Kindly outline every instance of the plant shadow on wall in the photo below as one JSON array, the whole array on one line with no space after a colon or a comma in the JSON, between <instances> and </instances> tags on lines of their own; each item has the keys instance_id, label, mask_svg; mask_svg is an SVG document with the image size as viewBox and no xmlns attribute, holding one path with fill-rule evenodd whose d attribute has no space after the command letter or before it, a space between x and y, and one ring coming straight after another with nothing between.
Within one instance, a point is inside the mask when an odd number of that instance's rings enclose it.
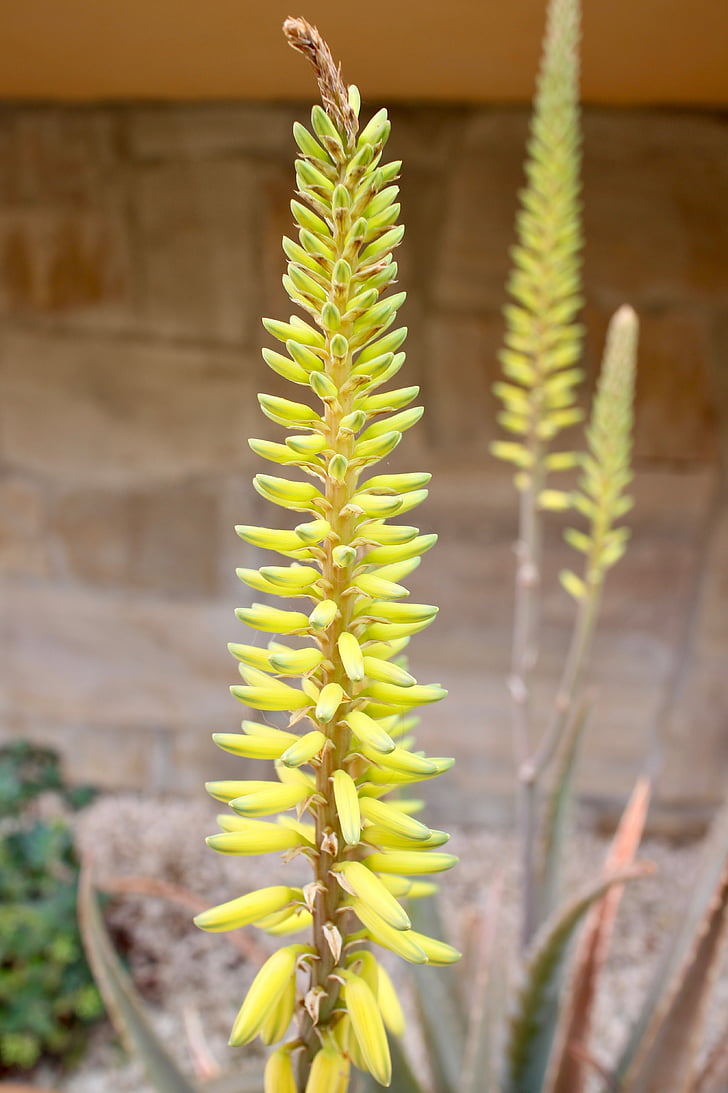
<instances>
[{"instance_id":1,"label":"plant shadow on wall","mask_svg":"<svg viewBox=\"0 0 728 1093\"><path fill-rule=\"evenodd\" d=\"M589 712L583 682L605 579L626 548L637 319L625 306L612 319L582 452L563 448L561 432L581 419L575 396L581 381L578 57L579 12L576 0L551 0L517 222L506 322L500 421L510 437L494 444L494 455L514 464L519 516L512 672L512 732L517 759L523 901L522 942L516 987L507 992L493 972L495 910L483 922L479 942L460 963L437 918L432 877L455 865L445 833L427 827L409 787L447 772L451 760L425 756L414 743L415 707L444 697L442 687L416 682L402 657L410 637L433 621L437 608L410 602L404 583L436 538L398 520L425 499L428 473L370 474L421 416L416 387L386 387L404 365L404 328L392 328L405 293L386 293L398 276L393 252L402 238L396 182L401 164L382 160L390 126L384 109L359 130L359 91L345 85L319 33L303 20L287 20L286 35L314 65L323 103L312 111L312 131L295 124L297 194L292 206L299 240L284 238L286 291L301 315L264 323L286 352L263 350L268 365L314 402L259 395L262 412L287 432L282 442L251 440L257 455L303 477L258 474L253 485L265 499L302 517L295 528L238 527L242 539L279 559L237 574L266 600L238 610L240 621L272 637L268 644L232 644L243 681L232 694L261 715L237 733L214 734L216 744L232 754L274 763L274 778L211 783L209 793L230 807L208 844L221 853L244 856L280 852L310 866L307 884L268 886L199 913L196 924L211 932L253 926L286 941L260 968L232 1026L233 1046L260 1039L271 1048L263 1075L241 1071L204 1084L204 1088L289 1093L335 1093L383 1085L413 1093L422 1088L406 1057L402 1006L377 952L388 949L410 963L432 1087L439 1093L576 1093L587 1088L640 1093L724 1093L728 1086L728 1032L707 1059L697 1060L703 1025L728 919L728 811L717 815L691 902L617 1059L605 1060L590 1031L595 1000L623 886L650 871L635 861L648 807L649 787L640 781L629 801L604 865L587 889L565 900L560 884L577 758ZM575 564L560 577L575 606L573 637L551 708L535 707L530 688L539 645L543 520L550 509L570 512ZM87 873L80 899L88 955L109 1008L132 1045L143 1055L153 1084L169 1093L202 1088L183 1074L152 1031L138 997L112 951ZM559 472L572 472L568 489L553 482Z\"/></svg>"}]
</instances>

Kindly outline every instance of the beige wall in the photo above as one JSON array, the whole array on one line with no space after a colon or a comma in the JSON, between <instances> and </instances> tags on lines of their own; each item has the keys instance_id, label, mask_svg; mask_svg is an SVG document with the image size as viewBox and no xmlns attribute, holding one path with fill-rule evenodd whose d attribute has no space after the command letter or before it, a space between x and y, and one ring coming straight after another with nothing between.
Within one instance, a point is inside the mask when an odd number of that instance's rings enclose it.
<instances>
[{"instance_id":1,"label":"beige wall","mask_svg":"<svg viewBox=\"0 0 728 1093\"><path fill-rule=\"evenodd\" d=\"M240 105L75 109L7 107L0 114L0 737L19 733L60 746L74 775L116 785L198 793L202 777L223 773L225 758L209 742L212 730L234 730L241 713L227 692L235 673L224 645L241 637L232 609L246 598L233 570L254 560L231 526L275 519L248 484L258 465L245 440L266 430L254 394L280 383L260 361L260 314L286 315L279 237L290 230L291 122L308 108ZM722 793L728 772L728 525L724 489L728 428L728 223L725 216L728 152L725 123L709 113L590 111L586 116L587 367L594 371L608 314L627 298L642 320L632 547L611 580L594 677L602 698L592 722L581 789L605 803L624 793L646 755L661 763L660 793L671 805L702 806ZM460 758L441 809L476 818L510 785L511 765L505 686L509 641L514 506L509 477L487 454L496 409L490 390L502 328L500 313L526 122L522 109L400 107L393 111L392 155L404 158L401 281L410 294L403 316L410 328L407 382L420 384L427 413L396 453L401 467L435 471L431 499L421 510L422 526L440 533L440 544L413 577L413 598L442 604L437 625L413 641L412 664L423 678L442 678L452 696L423 720L423 745ZM554 582L545 603L546 644L538 679L542 696L568 633L570 604ZM553 572L570 562L555 525L551 533Z\"/></svg>"},{"instance_id":2,"label":"beige wall","mask_svg":"<svg viewBox=\"0 0 728 1093\"><path fill-rule=\"evenodd\" d=\"M541 0L512 0L508 3L450 0L444 5L430 0L371 0L361 5L330 0L312 0L293 11L287 0L152 0L4 0L0 7L0 98L63 99L302 99L311 95L311 79L304 62L285 47L279 27L288 14L302 14L318 25L343 64L345 78L359 84L368 100L527 101L531 96L545 3ZM605 103L727 104L728 99L728 5L715 0L590 0L585 4L583 56L585 99Z\"/></svg>"}]
</instances>

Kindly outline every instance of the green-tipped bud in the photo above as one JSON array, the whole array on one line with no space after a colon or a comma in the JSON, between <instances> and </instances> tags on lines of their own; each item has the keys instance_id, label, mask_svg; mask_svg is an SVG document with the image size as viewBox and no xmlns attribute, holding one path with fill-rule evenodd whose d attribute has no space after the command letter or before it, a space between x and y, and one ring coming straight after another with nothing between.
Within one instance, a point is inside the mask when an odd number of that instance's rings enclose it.
<instances>
[{"instance_id":1,"label":"green-tipped bud","mask_svg":"<svg viewBox=\"0 0 728 1093\"><path fill-rule=\"evenodd\" d=\"M458 859L454 855L426 850L420 851L396 851L376 853L371 854L366 860L366 866L377 873L391 873L409 875L427 875L449 870L457 863Z\"/></svg>"},{"instance_id":2,"label":"green-tipped bud","mask_svg":"<svg viewBox=\"0 0 728 1093\"><path fill-rule=\"evenodd\" d=\"M333 141L335 146L341 149L341 136L326 112L319 104L315 104L312 109L311 116L312 127L319 138Z\"/></svg>"},{"instance_id":3,"label":"green-tipped bud","mask_svg":"<svg viewBox=\"0 0 728 1093\"><path fill-rule=\"evenodd\" d=\"M266 961L254 979L233 1026L229 1042L231 1046L237 1046L247 1043L257 1035L269 1014L286 991L293 976L300 956L311 951L309 947L302 945L292 945L278 951Z\"/></svg>"},{"instance_id":4,"label":"green-tipped bud","mask_svg":"<svg viewBox=\"0 0 728 1093\"><path fill-rule=\"evenodd\" d=\"M345 259L338 259L334 267L332 274L332 279L335 285L346 287L351 283L352 273L351 265Z\"/></svg>"},{"instance_id":5,"label":"green-tipped bud","mask_svg":"<svg viewBox=\"0 0 728 1093\"><path fill-rule=\"evenodd\" d=\"M390 1084L392 1071L390 1052L383 1021L377 1001L369 987L363 979L349 972L344 971L346 1006L354 1034L368 1071L382 1085L386 1086Z\"/></svg>"},{"instance_id":6,"label":"green-tipped bud","mask_svg":"<svg viewBox=\"0 0 728 1093\"><path fill-rule=\"evenodd\" d=\"M327 469L330 477L335 480L341 482L345 481L349 465L347 458L343 455L337 453L330 461Z\"/></svg>"},{"instance_id":7,"label":"green-tipped bud","mask_svg":"<svg viewBox=\"0 0 728 1093\"><path fill-rule=\"evenodd\" d=\"M316 719L323 723L328 723L333 719L344 698L343 688L337 683L327 683L321 691L316 706L315 713Z\"/></svg>"},{"instance_id":8,"label":"green-tipped bud","mask_svg":"<svg viewBox=\"0 0 728 1093\"><path fill-rule=\"evenodd\" d=\"M290 1050L283 1048L275 1051L270 1055L266 1063L264 1073L264 1093L296 1093L296 1086L294 1073L290 1055Z\"/></svg>"},{"instance_id":9,"label":"green-tipped bud","mask_svg":"<svg viewBox=\"0 0 728 1093\"><path fill-rule=\"evenodd\" d=\"M357 555L356 549L347 545L337 545L332 552L332 558L334 566L338 568L345 568L350 566L356 561Z\"/></svg>"},{"instance_id":10,"label":"green-tipped bud","mask_svg":"<svg viewBox=\"0 0 728 1093\"><path fill-rule=\"evenodd\" d=\"M300 342L288 338L286 342L286 348L292 359L306 371L321 371L323 368L323 363L320 357Z\"/></svg>"},{"instance_id":11,"label":"green-tipped bud","mask_svg":"<svg viewBox=\"0 0 728 1093\"><path fill-rule=\"evenodd\" d=\"M389 454L399 443L402 437L401 431L389 431L370 439L361 439L357 441L355 448L355 456L360 459L380 459Z\"/></svg>"},{"instance_id":12,"label":"green-tipped bud","mask_svg":"<svg viewBox=\"0 0 728 1093\"><path fill-rule=\"evenodd\" d=\"M339 607L335 600L325 600L316 605L311 613L307 621L315 631L323 631L327 629L339 613Z\"/></svg>"},{"instance_id":13,"label":"green-tipped bud","mask_svg":"<svg viewBox=\"0 0 728 1093\"><path fill-rule=\"evenodd\" d=\"M333 401L338 397L338 391L334 383L329 376L322 372L312 372L309 378L310 385L315 394L324 402Z\"/></svg>"},{"instance_id":14,"label":"green-tipped bud","mask_svg":"<svg viewBox=\"0 0 728 1093\"><path fill-rule=\"evenodd\" d=\"M326 736L319 730L313 730L299 739L296 743L290 746L281 756L281 760L286 767L296 768L308 762L313 758L318 755L326 742Z\"/></svg>"},{"instance_id":15,"label":"green-tipped bud","mask_svg":"<svg viewBox=\"0 0 728 1093\"><path fill-rule=\"evenodd\" d=\"M399 930L392 927L372 909L366 901L355 898L351 902L352 910L365 927L372 940L384 948L394 953L410 963L417 964L427 964L427 956L424 950L413 938L411 930Z\"/></svg>"},{"instance_id":16,"label":"green-tipped bud","mask_svg":"<svg viewBox=\"0 0 728 1093\"><path fill-rule=\"evenodd\" d=\"M277 672L284 675L301 675L309 673L319 667L324 658L322 651L314 648L296 649L291 649L282 646L269 654L270 667Z\"/></svg>"},{"instance_id":17,"label":"green-tipped bud","mask_svg":"<svg viewBox=\"0 0 728 1093\"><path fill-rule=\"evenodd\" d=\"M266 566L261 568L260 572L268 582L284 593L295 594L310 589L315 582L320 579L320 572L311 567L294 564L288 567L274 566Z\"/></svg>"},{"instance_id":18,"label":"green-tipped bud","mask_svg":"<svg viewBox=\"0 0 728 1093\"><path fill-rule=\"evenodd\" d=\"M341 434L345 432L356 433L363 427L367 420L366 415L363 411L357 410L343 417L339 425L339 433Z\"/></svg>"},{"instance_id":19,"label":"green-tipped bud","mask_svg":"<svg viewBox=\"0 0 728 1093\"><path fill-rule=\"evenodd\" d=\"M307 616L300 612L287 611L264 604L254 603L248 608L238 608L235 613L239 620L256 629L272 633L286 634L304 632L308 628L309 620Z\"/></svg>"},{"instance_id":20,"label":"green-tipped bud","mask_svg":"<svg viewBox=\"0 0 728 1093\"><path fill-rule=\"evenodd\" d=\"M331 354L334 358L343 359L346 357L349 351L349 344L347 339L342 335L338 333L332 337L330 345Z\"/></svg>"},{"instance_id":21,"label":"green-tipped bud","mask_svg":"<svg viewBox=\"0 0 728 1093\"><path fill-rule=\"evenodd\" d=\"M353 710L347 716L345 721L355 735L361 742L375 751L384 754L394 751L395 743L389 735L376 720L360 710Z\"/></svg>"},{"instance_id":22,"label":"green-tipped bud","mask_svg":"<svg viewBox=\"0 0 728 1093\"><path fill-rule=\"evenodd\" d=\"M308 383L308 375L306 371L295 362L280 354L265 347L262 351L262 355L267 364L272 370L286 379L299 384Z\"/></svg>"},{"instance_id":23,"label":"green-tipped bud","mask_svg":"<svg viewBox=\"0 0 728 1093\"><path fill-rule=\"evenodd\" d=\"M294 122L293 131L294 138L301 152L305 155L316 159L328 165L330 161L326 151L322 148L311 134L299 121Z\"/></svg>"},{"instance_id":24,"label":"green-tipped bud","mask_svg":"<svg viewBox=\"0 0 728 1093\"><path fill-rule=\"evenodd\" d=\"M296 526L295 533L299 541L308 545L319 543L329 535L331 531L330 523L323 519L311 521L302 523Z\"/></svg>"},{"instance_id":25,"label":"green-tipped bud","mask_svg":"<svg viewBox=\"0 0 728 1093\"><path fill-rule=\"evenodd\" d=\"M335 186L332 182L325 173L308 160L298 159L295 168L297 184L301 191L312 191L325 195L329 200Z\"/></svg>"},{"instance_id":26,"label":"green-tipped bud","mask_svg":"<svg viewBox=\"0 0 728 1093\"><path fill-rule=\"evenodd\" d=\"M320 332L304 323L294 325L273 319L263 318L263 325L268 332L279 341L286 342L291 339L304 344L324 349L325 339Z\"/></svg>"},{"instance_id":27,"label":"green-tipped bud","mask_svg":"<svg viewBox=\"0 0 728 1093\"><path fill-rule=\"evenodd\" d=\"M275 396L264 394L258 394L258 400L263 412L270 420L288 427L299 425L306 426L321 422L319 415L308 405L295 402Z\"/></svg>"},{"instance_id":28,"label":"green-tipped bud","mask_svg":"<svg viewBox=\"0 0 728 1093\"><path fill-rule=\"evenodd\" d=\"M337 307L332 302L328 302L322 306L321 317L322 324L328 331L333 332L337 331L341 323L341 316Z\"/></svg>"},{"instance_id":29,"label":"green-tipped bud","mask_svg":"<svg viewBox=\"0 0 728 1093\"><path fill-rule=\"evenodd\" d=\"M240 826L208 837L205 842L218 853L247 856L277 852L286 852L305 845L304 841L298 832L270 822L259 820L246 820L236 817L237 822Z\"/></svg>"},{"instance_id":30,"label":"green-tipped bud","mask_svg":"<svg viewBox=\"0 0 728 1093\"><path fill-rule=\"evenodd\" d=\"M426 953L428 960L428 964L439 966L451 965L459 961L463 955L457 949L446 943L422 934L416 931L412 931L412 938Z\"/></svg>"},{"instance_id":31,"label":"green-tipped bud","mask_svg":"<svg viewBox=\"0 0 728 1093\"><path fill-rule=\"evenodd\" d=\"M351 198L348 190L346 186L339 184L334 188L331 199L331 205L332 209L335 214L339 211L347 211L351 206Z\"/></svg>"},{"instance_id":32,"label":"green-tipped bud","mask_svg":"<svg viewBox=\"0 0 728 1093\"><path fill-rule=\"evenodd\" d=\"M359 800L355 783L346 771L340 769L335 771L332 780L335 804L343 839L348 846L357 846L360 840L361 822ZM338 685L331 683L330 688Z\"/></svg>"},{"instance_id":33,"label":"green-tipped bud","mask_svg":"<svg viewBox=\"0 0 728 1093\"><path fill-rule=\"evenodd\" d=\"M286 810L302 803L310 793L306 784L291 784L267 783L249 793L234 798L229 801L230 805L237 814L247 818L256 818L272 815L278 812Z\"/></svg>"},{"instance_id":34,"label":"green-tipped bud","mask_svg":"<svg viewBox=\"0 0 728 1093\"><path fill-rule=\"evenodd\" d=\"M365 902L386 922L394 929L401 930L411 929L411 922L405 911L376 875L361 862L348 861L339 863L335 868L337 878L346 891Z\"/></svg>"},{"instance_id":35,"label":"green-tipped bud","mask_svg":"<svg viewBox=\"0 0 728 1093\"><path fill-rule=\"evenodd\" d=\"M246 758L271 759L276 759L280 757L289 745L285 739L258 737L252 737L237 733L215 733L211 736L216 745L229 753Z\"/></svg>"},{"instance_id":36,"label":"green-tipped bud","mask_svg":"<svg viewBox=\"0 0 728 1093\"><path fill-rule=\"evenodd\" d=\"M204 911L196 916L193 921L198 927L207 931L216 932L234 929L253 923L288 906L294 898L301 898L301 891L283 886L274 886L255 891Z\"/></svg>"},{"instance_id":37,"label":"green-tipped bud","mask_svg":"<svg viewBox=\"0 0 728 1093\"><path fill-rule=\"evenodd\" d=\"M358 145L360 146L366 143L370 144L374 146L380 141L388 130L389 126L388 118L386 109L382 108L373 116L365 127L360 133L358 137Z\"/></svg>"},{"instance_id":38,"label":"green-tipped bud","mask_svg":"<svg viewBox=\"0 0 728 1093\"><path fill-rule=\"evenodd\" d=\"M337 643L341 661L348 678L355 683L364 679L365 671L364 665L365 661L359 644L354 634L344 632L339 635Z\"/></svg>"},{"instance_id":39,"label":"green-tipped bud","mask_svg":"<svg viewBox=\"0 0 728 1093\"><path fill-rule=\"evenodd\" d=\"M392 684L401 687L410 687L416 684L416 679L401 667L388 661L366 655L363 659L366 674L371 680Z\"/></svg>"},{"instance_id":40,"label":"green-tipped bud","mask_svg":"<svg viewBox=\"0 0 728 1093\"><path fill-rule=\"evenodd\" d=\"M420 842L424 842L430 838L432 832L427 826L401 810L396 803L390 803L371 797L362 797L360 804L362 814L370 823L401 837Z\"/></svg>"},{"instance_id":41,"label":"green-tipped bud","mask_svg":"<svg viewBox=\"0 0 728 1093\"><path fill-rule=\"evenodd\" d=\"M322 452L327 446L327 441L321 434L317 433L294 435L287 437L285 443L295 455L311 458Z\"/></svg>"}]
</instances>

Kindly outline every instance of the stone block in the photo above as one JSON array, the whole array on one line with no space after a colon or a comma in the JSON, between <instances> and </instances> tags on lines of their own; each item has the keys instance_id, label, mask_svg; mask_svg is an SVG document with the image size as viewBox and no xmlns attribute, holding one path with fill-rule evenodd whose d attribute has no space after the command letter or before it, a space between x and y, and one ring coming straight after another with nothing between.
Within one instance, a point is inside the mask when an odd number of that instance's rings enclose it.
<instances>
[{"instance_id":1,"label":"stone block","mask_svg":"<svg viewBox=\"0 0 728 1093\"><path fill-rule=\"evenodd\" d=\"M680 112L665 114L587 109L584 115L585 280L589 296L612 309L627 300L640 308L692 299L724 299L728 274L724 258L727 242L721 203L727 177L724 130L719 119ZM522 168L527 132L527 111L479 109L465 123L463 137L442 203L441 253L433 283L435 299L443 307L478 311L501 306L509 263L508 251L513 242L517 192L523 184Z\"/></svg>"},{"instance_id":2,"label":"stone block","mask_svg":"<svg viewBox=\"0 0 728 1093\"><path fill-rule=\"evenodd\" d=\"M28 210L0 210L0 311L7 316L49 320L61 326L69 324L100 328L122 328L130 323L131 278L129 249L120 207L111 199L101 207L79 210L59 206Z\"/></svg>"},{"instance_id":3,"label":"stone block","mask_svg":"<svg viewBox=\"0 0 728 1093\"><path fill-rule=\"evenodd\" d=\"M438 225L439 245L432 281L433 298L440 307L457 311L499 310L505 300L504 286L509 267L508 249L515 243L514 222L517 205L517 191L523 184L522 162L527 130L527 114L525 110L495 110L479 109L465 123L463 140L455 156L454 169L446 181L441 201L440 216L443 222Z\"/></svg>"},{"instance_id":4,"label":"stone block","mask_svg":"<svg viewBox=\"0 0 728 1093\"><path fill-rule=\"evenodd\" d=\"M593 109L585 111L584 199L586 288L611 308L627 300L639 309L697 299L724 300L728 286L728 267L725 261L728 238L722 200L728 180L724 125L719 117L683 111L653 112L645 110L621 111Z\"/></svg>"},{"instance_id":5,"label":"stone block","mask_svg":"<svg viewBox=\"0 0 728 1093\"><path fill-rule=\"evenodd\" d=\"M41 577L50 573L50 547L47 536L46 521L46 499L43 489L33 480L19 475L10 474L0 479L0 572L8 576Z\"/></svg>"},{"instance_id":6,"label":"stone block","mask_svg":"<svg viewBox=\"0 0 728 1093\"><path fill-rule=\"evenodd\" d=\"M110 175L120 167L121 145L118 112L105 108L24 105L20 107L6 104L0 110L0 203L12 206L30 206L41 207L59 202L77 205L93 204L98 193L108 182Z\"/></svg>"},{"instance_id":7,"label":"stone block","mask_svg":"<svg viewBox=\"0 0 728 1093\"><path fill-rule=\"evenodd\" d=\"M111 791L125 790L143 793L161 793L174 781L174 773L164 762L169 751L168 734L166 730L154 726L130 728L124 725L84 725L32 720L21 718L12 734L0 730L0 740L22 738L39 745L54 748L61 756L65 775L72 783L87 783Z\"/></svg>"},{"instance_id":8,"label":"stone block","mask_svg":"<svg viewBox=\"0 0 728 1093\"><path fill-rule=\"evenodd\" d=\"M247 357L237 352L151 345L128 340L89 337L77 338L8 330L0 343L0 459L60 481L103 485L172 480L212 470L229 470L247 466L250 455L245 438L251 433L251 416L259 412L249 387Z\"/></svg>"},{"instance_id":9,"label":"stone block","mask_svg":"<svg viewBox=\"0 0 728 1093\"><path fill-rule=\"evenodd\" d=\"M112 111L27 107L21 110L4 110L0 115L0 313L64 325L70 322L90 326L125 326L131 318L131 263L125 204L125 174L122 164L116 114Z\"/></svg>"},{"instance_id":10,"label":"stone block","mask_svg":"<svg viewBox=\"0 0 728 1093\"><path fill-rule=\"evenodd\" d=\"M723 499L722 509L712 529L701 579L696 585L697 593L692 613L689 637L665 714L663 766L659 774L658 791L662 800L677 804L699 800L719 801L724 797L728 767L728 677L726 671L726 650L728 646L728 517Z\"/></svg>"},{"instance_id":11,"label":"stone block","mask_svg":"<svg viewBox=\"0 0 728 1093\"><path fill-rule=\"evenodd\" d=\"M429 452L447 452L453 460L464 461L466 453L476 454L486 461L489 443L502 435L495 418L501 406L492 392L492 384L501 377L497 354L502 344L503 326L500 316L478 317L444 313L425 320L425 347L422 388L422 398L426 408L423 426Z\"/></svg>"},{"instance_id":12,"label":"stone block","mask_svg":"<svg viewBox=\"0 0 728 1093\"><path fill-rule=\"evenodd\" d=\"M410 171L442 174L448 169L458 151L463 132L472 112L469 108L449 105L443 106L432 103L425 105L398 104L388 110L392 126L392 132L386 147L386 160L403 160L404 184ZM366 104L362 112L363 124L379 109L379 105Z\"/></svg>"},{"instance_id":13,"label":"stone block","mask_svg":"<svg viewBox=\"0 0 728 1093\"><path fill-rule=\"evenodd\" d=\"M54 498L50 521L54 555L59 575L85 584L143 589L180 598L214 596L217 590L220 529L218 496L214 483L207 481L193 480L144 490L136 489L124 492L96 489L65 491Z\"/></svg>"},{"instance_id":14,"label":"stone block","mask_svg":"<svg viewBox=\"0 0 728 1093\"><path fill-rule=\"evenodd\" d=\"M303 105L256 103L200 103L196 104L174 104L134 107L126 112L129 151L133 159L142 162L178 161L248 155L257 159L262 156L283 157L292 161L297 149L292 136L292 127L295 120L308 124L310 107Z\"/></svg>"},{"instance_id":15,"label":"stone block","mask_svg":"<svg viewBox=\"0 0 728 1093\"><path fill-rule=\"evenodd\" d=\"M90 591L39 583L6 588L3 661L9 706L32 722L51 726L76 725L118 730L160 728L176 731L191 727L207 733L223 723L231 732L240 717L227 687L236 677L225 645L240 631L232 607L196 602L167 602L127 592Z\"/></svg>"},{"instance_id":16,"label":"stone block","mask_svg":"<svg viewBox=\"0 0 728 1093\"><path fill-rule=\"evenodd\" d=\"M636 461L664 461L675 465L716 462L719 448L718 417L710 359L711 347L707 322L699 312L676 310L639 313L639 336L634 435L634 457ZM592 372L596 373L602 354L609 315L591 306L586 312L587 337L586 354Z\"/></svg>"},{"instance_id":17,"label":"stone block","mask_svg":"<svg viewBox=\"0 0 728 1093\"><path fill-rule=\"evenodd\" d=\"M247 343L256 324L260 309L257 239L259 181L254 166L241 160L187 160L181 162L143 165L133 173L133 202L138 234L139 319L145 329L159 336L210 342Z\"/></svg>"}]
</instances>

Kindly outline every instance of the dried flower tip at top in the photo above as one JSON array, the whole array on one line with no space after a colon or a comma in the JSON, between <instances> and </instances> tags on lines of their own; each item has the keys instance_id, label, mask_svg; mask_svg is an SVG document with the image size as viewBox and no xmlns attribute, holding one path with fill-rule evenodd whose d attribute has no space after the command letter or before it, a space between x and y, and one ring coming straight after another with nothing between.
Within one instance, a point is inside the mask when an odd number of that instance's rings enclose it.
<instances>
[{"instance_id":1,"label":"dried flower tip at top","mask_svg":"<svg viewBox=\"0 0 728 1093\"><path fill-rule=\"evenodd\" d=\"M340 66L335 64L329 48L316 27L307 22L303 17L288 17L283 23L283 31L291 47L303 54L313 66L324 106L327 113L340 133L346 137L348 146L352 147L358 128L358 119L350 100L349 91L341 76Z\"/></svg>"}]
</instances>

